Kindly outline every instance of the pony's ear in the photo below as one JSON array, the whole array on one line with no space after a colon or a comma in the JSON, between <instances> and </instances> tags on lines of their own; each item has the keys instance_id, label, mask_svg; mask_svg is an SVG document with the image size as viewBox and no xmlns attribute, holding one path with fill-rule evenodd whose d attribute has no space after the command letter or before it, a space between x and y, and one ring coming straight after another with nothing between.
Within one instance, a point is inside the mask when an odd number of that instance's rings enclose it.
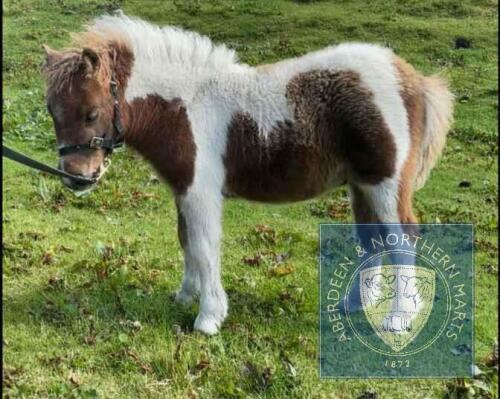
<instances>
[{"instance_id":1,"label":"pony's ear","mask_svg":"<svg viewBox=\"0 0 500 399\"><path fill-rule=\"evenodd\" d=\"M409 280L409 276L403 275L401 275L401 279L403 282L407 282Z\"/></svg>"},{"instance_id":2,"label":"pony's ear","mask_svg":"<svg viewBox=\"0 0 500 399\"><path fill-rule=\"evenodd\" d=\"M48 67L56 62L61 59L62 55L62 53L56 50L52 49L47 45L42 43L42 47L45 53L45 60L44 67Z\"/></svg>"},{"instance_id":3,"label":"pony's ear","mask_svg":"<svg viewBox=\"0 0 500 399\"><path fill-rule=\"evenodd\" d=\"M372 287L372 279L368 278L366 278L364 282L367 287L370 288Z\"/></svg>"},{"instance_id":4,"label":"pony's ear","mask_svg":"<svg viewBox=\"0 0 500 399\"><path fill-rule=\"evenodd\" d=\"M394 275L388 275L390 276L386 276L386 283L388 284L392 284L395 280L396 276Z\"/></svg>"},{"instance_id":5,"label":"pony's ear","mask_svg":"<svg viewBox=\"0 0 500 399\"><path fill-rule=\"evenodd\" d=\"M88 77L94 75L99 69L100 64L100 60L98 55L96 51L90 48L84 48L82 51L82 59L83 65L85 72Z\"/></svg>"}]
</instances>

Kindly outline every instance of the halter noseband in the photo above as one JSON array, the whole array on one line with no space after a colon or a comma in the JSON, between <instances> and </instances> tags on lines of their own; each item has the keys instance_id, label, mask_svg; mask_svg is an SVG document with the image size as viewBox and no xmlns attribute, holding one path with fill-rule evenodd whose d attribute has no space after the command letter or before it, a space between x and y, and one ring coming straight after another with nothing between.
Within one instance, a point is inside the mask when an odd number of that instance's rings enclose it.
<instances>
[{"instance_id":1,"label":"halter noseband","mask_svg":"<svg viewBox=\"0 0 500 399\"><path fill-rule=\"evenodd\" d=\"M121 147L124 143L124 129L121 120L121 115L117 92L117 81L113 72L110 83L110 90L113 97L113 125L114 133L111 138L108 139L104 137L95 136L90 139L90 141L84 144L60 146L58 149L59 156L63 156L85 150L93 150L102 149L106 150L108 156L111 154L115 148Z\"/></svg>"}]
</instances>

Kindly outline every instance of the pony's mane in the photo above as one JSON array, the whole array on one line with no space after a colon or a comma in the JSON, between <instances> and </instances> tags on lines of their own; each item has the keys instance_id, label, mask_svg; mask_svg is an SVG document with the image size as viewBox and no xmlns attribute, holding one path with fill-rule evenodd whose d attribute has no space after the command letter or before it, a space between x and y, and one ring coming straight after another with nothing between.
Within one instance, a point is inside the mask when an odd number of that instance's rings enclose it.
<instances>
[{"instance_id":1,"label":"pony's mane","mask_svg":"<svg viewBox=\"0 0 500 399\"><path fill-rule=\"evenodd\" d=\"M159 63L166 69L173 68L185 71L191 71L208 70L217 71L230 69L238 64L236 53L224 45L216 45L207 37L197 33L170 26L160 27L139 19L128 17L122 14L117 16L104 15L94 20L92 24L87 26L85 31L73 34L71 47L64 49L57 61L49 65L45 64L42 70L47 80L47 91L58 91L63 87L71 86L72 80L82 64L82 52L84 48L90 48L98 55L100 63L99 73L97 77L101 84L108 84L110 79L112 57L110 53L111 47L120 48L125 48L134 55L135 61L148 64Z\"/></svg>"},{"instance_id":2,"label":"pony's mane","mask_svg":"<svg viewBox=\"0 0 500 399\"><path fill-rule=\"evenodd\" d=\"M147 22L138 18L132 18L122 14L117 16L104 15L96 19L89 30L103 34L107 36L111 34L122 38L131 45L136 60L155 63L159 62L166 67L173 66L181 67L186 70L207 69L217 70L230 68L238 63L236 53L222 44L215 44L207 37L191 31L187 31L179 27L167 26L162 27Z\"/></svg>"}]
</instances>

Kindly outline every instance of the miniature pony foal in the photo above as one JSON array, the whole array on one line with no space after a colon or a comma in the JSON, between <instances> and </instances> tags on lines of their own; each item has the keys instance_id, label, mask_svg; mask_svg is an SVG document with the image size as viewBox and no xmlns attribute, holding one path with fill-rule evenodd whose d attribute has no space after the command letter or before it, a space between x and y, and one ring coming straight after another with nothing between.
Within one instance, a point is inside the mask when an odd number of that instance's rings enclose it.
<instances>
[{"instance_id":1,"label":"miniature pony foal","mask_svg":"<svg viewBox=\"0 0 500 399\"><path fill-rule=\"evenodd\" d=\"M443 148L452 117L452 95L439 77L425 77L387 48L369 44L349 43L327 48L273 64L253 67L238 62L234 52L222 45L215 45L206 37L172 27L160 27L121 15L100 17L84 32L76 35L76 48L60 52L46 48L44 72L48 82L47 103L54 122L58 145L83 149L61 155L60 165L67 172L88 177L101 175L109 149L94 144L113 139L117 104L125 142L145 157L172 188L178 212L178 232L184 255L184 278L175 300L188 305L199 295L201 305L193 328L208 334L216 334L228 312L227 298L220 279L220 251L222 207L225 194L268 203L307 200L339 185L348 184L356 223L415 223L412 202L413 192L423 185ZM64 183L75 189L85 189L66 179ZM118 88L114 99L110 92L110 84Z\"/></svg>"}]
</instances>

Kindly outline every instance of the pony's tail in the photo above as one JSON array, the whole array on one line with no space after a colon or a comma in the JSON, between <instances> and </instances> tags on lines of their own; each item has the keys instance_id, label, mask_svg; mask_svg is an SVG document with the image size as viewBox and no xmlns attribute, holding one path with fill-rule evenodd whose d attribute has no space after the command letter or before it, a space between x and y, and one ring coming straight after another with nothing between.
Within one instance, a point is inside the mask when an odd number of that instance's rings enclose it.
<instances>
[{"instance_id":1,"label":"pony's tail","mask_svg":"<svg viewBox=\"0 0 500 399\"><path fill-rule=\"evenodd\" d=\"M446 81L437 76L423 77L423 92L425 108L425 121L421 147L420 157L415 180L415 190L422 188L428 177L431 170L435 165L443 150L445 143L447 134L452 122L453 116L453 95L449 90Z\"/></svg>"}]
</instances>

